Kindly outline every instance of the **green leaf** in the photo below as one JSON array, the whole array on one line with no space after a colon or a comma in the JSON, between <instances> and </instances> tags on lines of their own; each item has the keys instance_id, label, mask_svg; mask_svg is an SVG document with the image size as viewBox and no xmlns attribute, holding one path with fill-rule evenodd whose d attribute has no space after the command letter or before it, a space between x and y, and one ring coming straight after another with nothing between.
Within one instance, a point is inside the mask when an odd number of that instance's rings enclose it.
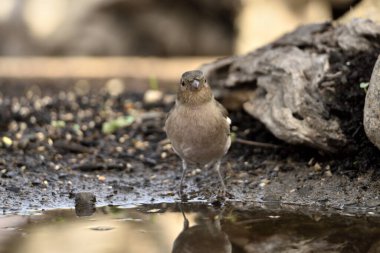
<instances>
[{"instance_id":1,"label":"green leaf","mask_svg":"<svg viewBox=\"0 0 380 253\"><path fill-rule=\"evenodd\" d=\"M119 117L113 120L103 123L102 128L102 132L105 134L111 134L122 128L126 127L130 125L134 122L135 118L133 116L129 115L130 116L125 116Z\"/></svg>"},{"instance_id":2,"label":"green leaf","mask_svg":"<svg viewBox=\"0 0 380 253\"><path fill-rule=\"evenodd\" d=\"M360 88L365 89L367 89L369 86L369 82L363 82L361 83L360 84Z\"/></svg>"},{"instance_id":3,"label":"green leaf","mask_svg":"<svg viewBox=\"0 0 380 253\"><path fill-rule=\"evenodd\" d=\"M64 128L66 124L65 121L59 120L53 120L52 122L51 120L51 125L55 128Z\"/></svg>"},{"instance_id":4,"label":"green leaf","mask_svg":"<svg viewBox=\"0 0 380 253\"><path fill-rule=\"evenodd\" d=\"M149 79L149 86L151 90L159 90L159 85L158 80L155 76L151 76Z\"/></svg>"}]
</instances>

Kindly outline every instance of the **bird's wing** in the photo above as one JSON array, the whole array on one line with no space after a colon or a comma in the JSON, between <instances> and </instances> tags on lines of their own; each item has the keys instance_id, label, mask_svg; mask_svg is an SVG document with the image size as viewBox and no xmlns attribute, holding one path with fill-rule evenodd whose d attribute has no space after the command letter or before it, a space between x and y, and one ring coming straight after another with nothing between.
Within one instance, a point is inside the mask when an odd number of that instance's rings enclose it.
<instances>
[{"instance_id":1,"label":"bird's wing","mask_svg":"<svg viewBox=\"0 0 380 253\"><path fill-rule=\"evenodd\" d=\"M228 112L223 105L216 100L215 99L215 103L217 107L221 112L222 114L226 119L229 125L231 124L231 120L228 116Z\"/></svg>"},{"instance_id":2,"label":"bird's wing","mask_svg":"<svg viewBox=\"0 0 380 253\"><path fill-rule=\"evenodd\" d=\"M175 106L173 106L167 114L166 117L165 121L164 130L166 133L166 124L169 118L173 112L175 108Z\"/></svg>"},{"instance_id":3,"label":"bird's wing","mask_svg":"<svg viewBox=\"0 0 380 253\"><path fill-rule=\"evenodd\" d=\"M227 135L230 136L230 130L231 120L228 116L228 112L223 105L216 100L214 100L215 102L215 104L219 111L221 112L225 119L228 125L228 126L226 130ZM230 144L230 140L229 138L229 143L225 144L228 146L226 146L226 150L228 150Z\"/></svg>"},{"instance_id":4,"label":"bird's wing","mask_svg":"<svg viewBox=\"0 0 380 253\"><path fill-rule=\"evenodd\" d=\"M224 117L228 118L228 112L223 105L216 100L215 101L216 105L222 113Z\"/></svg>"}]
</instances>

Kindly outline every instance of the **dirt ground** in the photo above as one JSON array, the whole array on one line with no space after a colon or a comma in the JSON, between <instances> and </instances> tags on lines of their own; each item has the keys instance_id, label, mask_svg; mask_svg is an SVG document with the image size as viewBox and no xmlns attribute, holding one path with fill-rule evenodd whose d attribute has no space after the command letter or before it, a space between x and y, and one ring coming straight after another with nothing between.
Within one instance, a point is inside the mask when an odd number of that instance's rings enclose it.
<instances>
[{"instance_id":1,"label":"dirt ground","mask_svg":"<svg viewBox=\"0 0 380 253\"><path fill-rule=\"evenodd\" d=\"M93 192L96 196L98 205L122 205L179 201L177 191L181 173L179 158L172 152L163 130L165 117L174 100L173 94L166 94L161 102L150 104L143 103L143 93L138 91L138 81L133 89L125 90L119 94L110 95L102 82L93 83L68 81L69 85L57 85L52 81L45 81L45 85L39 86L23 81L2 81L0 85L0 135L1 139L0 158L0 207L4 213L13 212L25 213L32 210L74 206L73 195L78 192ZM321 153L309 148L293 146L282 142L271 135L264 126L242 111L231 112L232 130L239 139L276 144L279 148L261 148L235 141L223 163L228 190L231 196L228 201L246 203L261 202L331 208L344 211L375 210L380 207L380 173L378 169L380 162L380 153L366 138L362 127L355 132L355 137L361 144L353 151L339 157ZM216 172L212 170L206 171L192 168L187 175L185 192L189 201L204 201L212 203L216 199L220 186ZM131 125L116 130L113 134L104 133L103 124L128 115Z\"/></svg>"}]
</instances>

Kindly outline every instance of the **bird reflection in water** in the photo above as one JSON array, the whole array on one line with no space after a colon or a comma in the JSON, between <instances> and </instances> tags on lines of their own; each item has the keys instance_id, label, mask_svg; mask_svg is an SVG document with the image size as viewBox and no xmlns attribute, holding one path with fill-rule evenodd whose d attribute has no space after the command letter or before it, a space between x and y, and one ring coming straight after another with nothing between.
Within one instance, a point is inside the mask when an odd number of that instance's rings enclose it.
<instances>
[{"instance_id":1,"label":"bird reflection in water","mask_svg":"<svg viewBox=\"0 0 380 253\"><path fill-rule=\"evenodd\" d=\"M174 241L173 246L172 253L228 253L232 253L232 246L230 241L226 233L221 230L220 218L221 219L220 215L204 220L201 224L190 226L189 222L186 216L181 207L180 208L184 219L183 230Z\"/></svg>"}]
</instances>

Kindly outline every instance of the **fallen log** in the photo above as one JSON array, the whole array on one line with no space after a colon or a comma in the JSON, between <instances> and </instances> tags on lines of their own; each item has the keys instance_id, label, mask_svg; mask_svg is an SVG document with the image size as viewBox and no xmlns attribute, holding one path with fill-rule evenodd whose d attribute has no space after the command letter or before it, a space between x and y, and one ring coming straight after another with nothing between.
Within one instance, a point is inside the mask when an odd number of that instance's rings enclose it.
<instances>
[{"instance_id":1,"label":"fallen log","mask_svg":"<svg viewBox=\"0 0 380 253\"><path fill-rule=\"evenodd\" d=\"M246 55L227 58L202 66L210 84L222 94L223 99L228 102L232 96L250 114L263 123L276 137L289 143L307 145L326 152L335 153L354 148L356 143L355 136L360 128L360 132L364 133L362 125L365 91L360 87L360 83L369 81L373 67L380 52L380 26L369 20L354 20L346 24L341 25L330 22L303 26L268 45ZM233 95L242 93L246 95L240 96Z\"/></svg>"}]
</instances>

